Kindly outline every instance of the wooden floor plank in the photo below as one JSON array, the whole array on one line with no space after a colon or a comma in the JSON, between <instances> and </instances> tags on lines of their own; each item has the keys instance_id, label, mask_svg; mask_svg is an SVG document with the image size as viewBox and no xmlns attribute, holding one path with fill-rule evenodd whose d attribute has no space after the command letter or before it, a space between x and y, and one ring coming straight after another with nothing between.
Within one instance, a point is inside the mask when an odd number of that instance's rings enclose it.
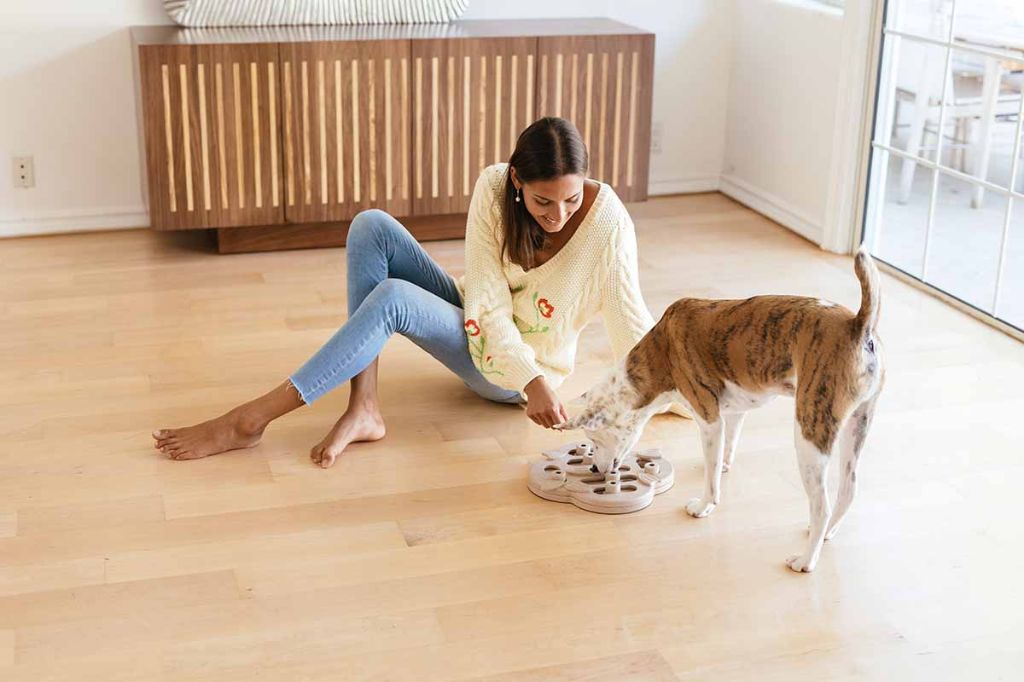
<instances>
[{"instance_id":1,"label":"wooden floor plank","mask_svg":"<svg viewBox=\"0 0 1024 682\"><path fill-rule=\"evenodd\" d=\"M278 384L345 321L345 253L342 248L216 257L199 235L120 232L0 240L0 535L0 678L14 680L251 680L255 671L267 679L536 680L1014 679L1024 662L1018 634L1024 627L1024 528L1017 520L1024 465L1019 458L1024 346L904 284L884 276L881 331L889 361L888 381L858 474L859 496L840 534L825 546L816 573L795 576L782 565L804 542L808 514L792 444L792 401L781 400L747 417L735 468L723 480L723 502L707 520L690 519L682 507L702 487L702 459L694 423L667 415L652 420L641 445L661 448L677 470L676 486L641 513L608 518L536 498L524 487L527 462L572 437L535 428L519 408L486 403L405 338L389 342L381 358L381 397L389 435L380 442L356 445L329 471L312 466L307 455L346 406L346 388L274 423L254 449L193 462L167 462L151 448L150 430L204 420ZM806 294L856 308L860 295L850 259L828 254L719 194L652 199L629 207L638 231L641 284L655 315L680 296L742 297L765 293ZM581 333L576 370L558 393L569 400L603 375L613 358L605 333L597 323ZM453 276L464 272L462 242L431 242L426 248Z\"/></svg>"}]
</instances>

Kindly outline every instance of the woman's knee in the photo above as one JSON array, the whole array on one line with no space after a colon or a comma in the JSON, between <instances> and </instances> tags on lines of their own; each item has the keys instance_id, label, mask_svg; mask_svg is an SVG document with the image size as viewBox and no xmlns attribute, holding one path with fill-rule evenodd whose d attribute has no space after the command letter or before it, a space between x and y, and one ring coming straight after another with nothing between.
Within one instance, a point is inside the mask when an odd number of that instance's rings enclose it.
<instances>
[{"instance_id":1,"label":"woman's knee","mask_svg":"<svg viewBox=\"0 0 1024 682\"><path fill-rule=\"evenodd\" d=\"M362 211L355 216L350 223L346 243L350 255L353 250L359 251L369 246L379 246L386 237L399 226L396 220L386 212L380 209L368 209Z\"/></svg>"},{"instance_id":2,"label":"woman's knee","mask_svg":"<svg viewBox=\"0 0 1024 682\"><path fill-rule=\"evenodd\" d=\"M384 314L391 323L392 331L403 331L418 307L419 297L423 290L413 283L400 279L388 278L377 284L367 298L363 305L368 305Z\"/></svg>"}]
</instances>

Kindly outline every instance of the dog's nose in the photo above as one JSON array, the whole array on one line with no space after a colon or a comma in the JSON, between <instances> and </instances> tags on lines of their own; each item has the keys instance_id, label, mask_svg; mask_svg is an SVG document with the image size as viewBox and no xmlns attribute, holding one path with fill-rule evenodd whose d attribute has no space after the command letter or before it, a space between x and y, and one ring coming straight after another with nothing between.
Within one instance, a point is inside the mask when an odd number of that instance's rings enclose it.
<instances>
[{"instance_id":1,"label":"dog's nose","mask_svg":"<svg viewBox=\"0 0 1024 682\"><path fill-rule=\"evenodd\" d=\"M593 464L590 468L590 471L595 474L599 473L599 470L595 463L594 466Z\"/></svg>"}]
</instances>

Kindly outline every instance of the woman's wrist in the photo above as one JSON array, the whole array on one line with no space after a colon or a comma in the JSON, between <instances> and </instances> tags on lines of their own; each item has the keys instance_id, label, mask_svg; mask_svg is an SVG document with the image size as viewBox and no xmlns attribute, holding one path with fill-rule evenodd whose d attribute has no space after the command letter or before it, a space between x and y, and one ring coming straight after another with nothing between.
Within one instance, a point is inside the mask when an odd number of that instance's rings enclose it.
<instances>
[{"instance_id":1,"label":"woman's wrist","mask_svg":"<svg viewBox=\"0 0 1024 682\"><path fill-rule=\"evenodd\" d=\"M528 396L533 392L544 387L547 384L543 375L538 375L528 382L525 386L523 390Z\"/></svg>"}]
</instances>

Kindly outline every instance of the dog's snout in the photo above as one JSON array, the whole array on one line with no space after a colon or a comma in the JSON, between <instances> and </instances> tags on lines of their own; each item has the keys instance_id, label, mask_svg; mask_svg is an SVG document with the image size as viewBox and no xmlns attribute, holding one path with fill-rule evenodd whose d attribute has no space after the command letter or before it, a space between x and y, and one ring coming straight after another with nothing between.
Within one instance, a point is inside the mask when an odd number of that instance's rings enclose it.
<instances>
[{"instance_id":1,"label":"dog's snout","mask_svg":"<svg viewBox=\"0 0 1024 682\"><path fill-rule=\"evenodd\" d=\"M596 464L592 464L590 468L590 471L595 474L600 473L598 468Z\"/></svg>"}]
</instances>

